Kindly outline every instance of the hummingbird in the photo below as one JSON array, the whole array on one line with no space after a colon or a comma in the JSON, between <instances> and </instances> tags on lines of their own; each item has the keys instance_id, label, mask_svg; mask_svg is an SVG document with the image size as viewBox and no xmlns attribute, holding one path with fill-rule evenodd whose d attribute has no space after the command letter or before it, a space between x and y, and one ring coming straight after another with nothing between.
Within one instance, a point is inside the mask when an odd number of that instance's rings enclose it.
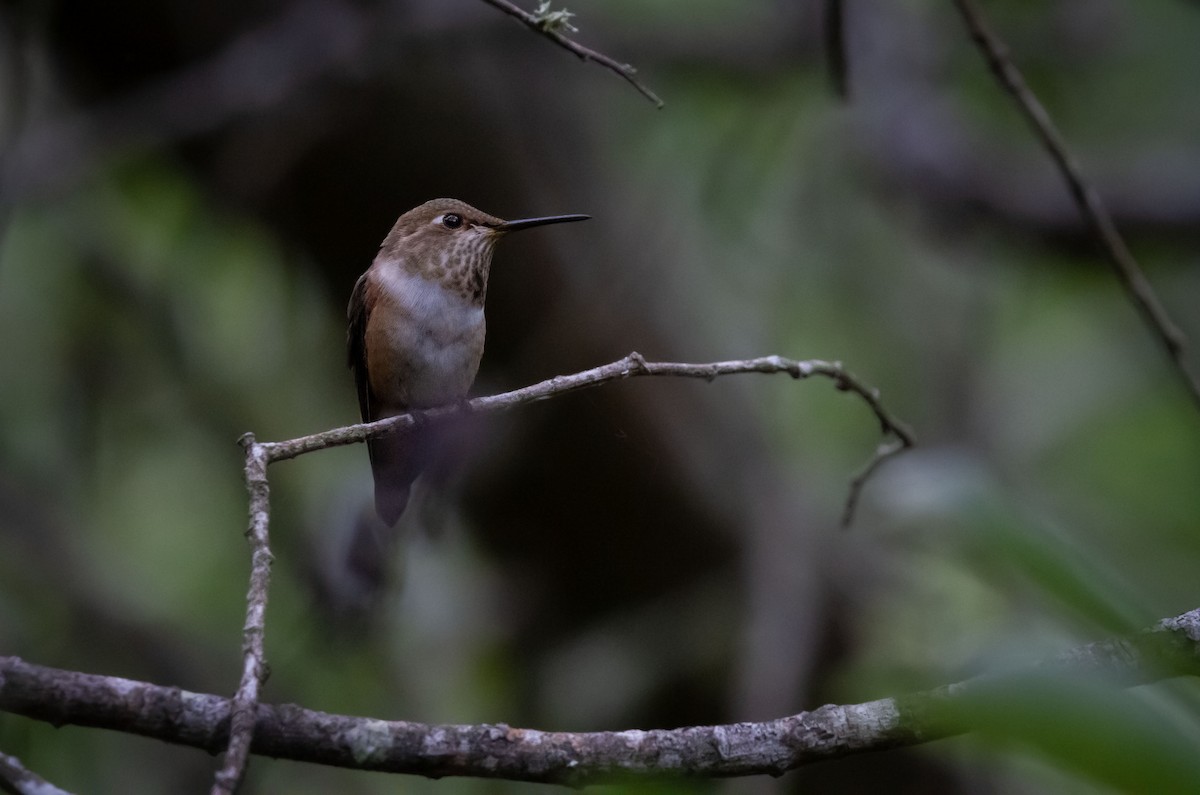
<instances>
[{"instance_id":1,"label":"hummingbird","mask_svg":"<svg viewBox=\"0 0 1200 795\"><path fill-rule=\"evenodd\" d=\"M484 305L493 251L497 242L508 233L537 226L586 220L589 215L571 214L508 221L483 213L460 200L434 199L402 214L384 240L374 261L356 282L348 306L347 354L349 367L353 370L362 420L366 422L464 400L476 376L484 348L485 332ZM390 527L395 525L407 506L412 484L432 460L431 440L417 428L367 442L374 480L375 513Z\"/></svg>"}]
</instances>

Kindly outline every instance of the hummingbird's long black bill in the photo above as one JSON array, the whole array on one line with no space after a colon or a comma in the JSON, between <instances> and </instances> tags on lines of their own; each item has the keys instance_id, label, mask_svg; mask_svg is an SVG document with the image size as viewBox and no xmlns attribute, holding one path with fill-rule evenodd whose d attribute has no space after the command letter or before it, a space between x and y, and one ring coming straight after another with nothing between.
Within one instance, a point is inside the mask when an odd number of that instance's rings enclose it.
<instances>
[{"instance_id":1,"label":"hummingbird's long black bill","mask_svg":"<svg viewBox=\"0 0 1200 795\"><path fill-rule=\"evenodd\" d=\"M498 231L507 232L530 228L537 226L586 220L592 216L581 214L569 214L554 216L524 219L503 222L494 228Z\"/></svg>"}]
</instances>

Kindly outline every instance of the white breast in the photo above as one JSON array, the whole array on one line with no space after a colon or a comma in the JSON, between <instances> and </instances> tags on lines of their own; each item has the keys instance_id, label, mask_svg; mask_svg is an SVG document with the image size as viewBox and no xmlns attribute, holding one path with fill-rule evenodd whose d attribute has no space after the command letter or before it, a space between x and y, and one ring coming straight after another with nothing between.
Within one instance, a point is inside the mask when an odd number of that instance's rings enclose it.
<instances>
[{"instance_id":1,"label":"white breast","mask_svg":"<svg viewBox=\"0 0 1200 795\"><path fill-rule=\"evenodd\" d=\"M435 282L405 271L397 264L382 270L383 286L397 306L404 321L394 324L387 332L394 349L406 351L410 367L408 381L405 385L411 405L430 406L458 400L465 396L476 375L483 348L485 328L484 310Z\"/></svg>"}]
</instances>

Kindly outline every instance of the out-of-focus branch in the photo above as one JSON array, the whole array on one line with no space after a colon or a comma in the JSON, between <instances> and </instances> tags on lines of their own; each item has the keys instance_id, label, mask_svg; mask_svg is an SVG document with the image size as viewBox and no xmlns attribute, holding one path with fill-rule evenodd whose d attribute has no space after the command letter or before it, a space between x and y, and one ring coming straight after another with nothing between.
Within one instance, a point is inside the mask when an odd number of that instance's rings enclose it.
<instances>
[{"instance_id":1,"label":"out-of-focus branch","mask_svg":"<svg viewBox=\"0 0 1200 795\"><path fill-rule=\"evenodd\" d=\"M561 33L543 19L532 13L523 10L507 0L483 0L487 3L517 19L534 31L546 37L586 61L592 61L612 71L624 79L660 109L664 106L663 101L650 89L635 77L636 69L629 64L623 64L603 54L579 44Z\"/></svg>"},{"instance_id":2,"label":"out-of-focus branch","mask_svg":"<svg viewBox=\"0 0 1200 795\"><path fill-rule=\"evenodd\" d=\"M215 130L244 116L277 109L316 90L323 78L351 75L371 45L371 24L355 4L332 0L303 0L289 5L277 17L236 37L223 49L208 58L102 106L31 120L9 145L0 162L0 210L74 182L110 147L161 146Z\"/></svg>"},{"instance_id":3,"label":"out-of-focus branch","mask_svg":"<svg viewBox=\"0 0 1200 795\"><path fill-rule=\"evenodd\" d=\"M1014 99L1051 157L1067 184L1073 200L1109 259L1122 286L1158 339L1195 402L1200 406L1200 382L1187 362L1186 337L1169 316L1109 215L1097 192L1083 177L1081 170L1069 151L1061 134L1008 55L1007 48L989 29L975 0L952 0L963 18L973 40L984 56L992 73L1000 84Z\"/></svg>"},{"instance_id":4,"label":"out-of-focus branch","mask_svg":"<svg viewBox=\"0 0 1200 795\"><path fill-rule=\"evenodd\" d=\"M1200 608L1163 621L1135 635L1088 644L1058 655L1019 675L981 677L927 691L851 705L830 705L776 720L662 730L572 733L518 729L503 724L435 725L328 714L292 705L257 705L253 753L334 766L437 777L455 775L584 786L627 779L669 776L722 777L783 773L817 761L923 743L972 730L970 700L1025 683L1030 675L1109 675L1130 686L1200 671ZM233 701L147 683L38 666L14 657L0 657L0 710L54 723L107 728L213 751L223 746Z\"/></svg>"},{"instance_id":5,"label":"out-of-focus branch","mask_svg":"<svg viewBox=\"0 0 1200 795\"><path fill-rule=\"evenodd\" d=\"M842 100L848 100L850 95L849 79L845 35L845 9L843 0L826 0L824 6L824 23L823 27L825 52L831 84L835 94Z\"/></svg>"},{"instance_id":6,"label":"out-of-focus branch","mask_svg":"<svg viewBox=\"0 0 1200 795\"><path fill-rule=\"evenodd\" d=\"M36 774L29 770L15 757L0 753L0 791L17 795L71 795L70 793L55 786Z\"/></svg>"}]
</instances>

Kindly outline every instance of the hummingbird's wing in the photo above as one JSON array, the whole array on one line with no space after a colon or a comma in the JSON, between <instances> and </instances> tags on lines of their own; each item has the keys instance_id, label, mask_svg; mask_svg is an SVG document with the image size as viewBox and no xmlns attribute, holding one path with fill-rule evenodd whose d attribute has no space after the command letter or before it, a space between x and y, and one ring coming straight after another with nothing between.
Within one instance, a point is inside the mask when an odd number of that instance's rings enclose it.
<instances>
[{"instance_id":1,"label":"hummingbird's wing","mask_svg":"<svg viewBox=\"0 0 1200 795\"><path fill-rule=\"evenodd\" d=\"M373 420L371 409L372 399L367 369L366 350L366 334L370 311L366 296L368 282L366 272L356 281L347 309L348 324L347 339L347 349L348 365L354 373L362 421L369 422Z\"/></svg>"},{"instance_id":2,"label":"hummingbird's wing","mask_svg":"<svg viewBox=\"0 0 1200 795\"><path fill-rule=\"evenodd\" d=\"M425 466L425 431L416 429L386 437L368 440L367 445L374 479L376 512L388 526L394 526L407 506L411 485ZM354 372L362 422L370 422L406 411L406 405L381 401L372 388L368 367L368 346L371 310L375 302L368 292L373 288L365 272L355 284L347 310L348 323L347 342L348 365Z\"/></svg>"}]
</instances>

